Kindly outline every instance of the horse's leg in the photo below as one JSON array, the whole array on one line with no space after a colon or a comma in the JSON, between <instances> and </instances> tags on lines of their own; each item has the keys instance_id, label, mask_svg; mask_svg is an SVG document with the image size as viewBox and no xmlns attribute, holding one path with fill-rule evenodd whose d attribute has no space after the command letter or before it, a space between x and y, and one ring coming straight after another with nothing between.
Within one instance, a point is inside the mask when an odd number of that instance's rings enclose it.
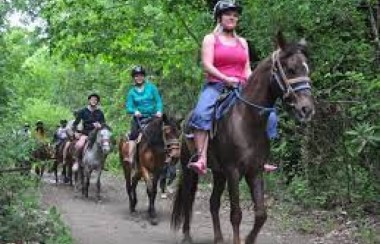
<instances>
[{"instance_id":1,"label":"horse's leg","mask_svg":"<svg viewBox=\"0 0 380 244\"><path fill-rule=\"evenodd\" d=\"M67 166L62 164L62 170L61 174L63 177L63 181L64 183L68 183L69 182L68 171L67 173L68 169Z\"/></svg>"},{"instance_id":2,"label":"horse's leg","mask_svg":"<svg viewBox=\"0 0 380 244\"><path fill-rule=\"evenodd\" d=\"M128 195L129 201L129 205L130 210L132 209L131 204L133 201L132 189L131 180L131 168L128 164L130 163L123 161L121 158L121 162L123 169L125 179L125 183L126 191Z\"/></svg>"},{"instance_id":3,"label":"horse's leg","mask_svg":"<svg viewBox=\"0 0 380 244\"><path fill-rule=\"evenodd\" d=\"M142 175L145 181L147 189L147 193L149 198L149 205L148 212L151 222L152 225L156 225L157 223L156 214L154 206L154 203L157 192L157 187L158 177L155 175L152 180L152 178L150 173L147 168L143 167L142 168Z\"/></svg>"},{"instance_id":4,"label":"horse's leg","mask_svg":"<svg viewBox=\"0 0 380 244\"><path fill-rule=\"evenodd\" d=\"M212 217L214 233L214 243L222 243L223 241L223 237L220 225L220 221L219 214L221 199L222 194L225 188L226 183L226 179L223 173L219 172L213 171L213 189L212 194L210 200L210 210Z\"/></svg>"},{"instance_id":5,"label":"horse's leg","mask_svg":"<svg viewBox=\"0 0 380 244\"><path fill-rule=\"evenodd\" d=\"M84 179L85 179L83 188L84 190L84 195L87 199L88 197L89 187L91 175L91 170L86 167L84 167Z\"/></svg>"},{"instance_id":6,"label":"horse's leg","mask_svg":"<svg viewBox=\"0 0 380 244\"><path fill-rule=\"evenodd\" d=\"M63 166L67 169L65 170L68 171L68 177L70 186L73 186L73 174L72 167L72 163L67 163Z\"/></svg>"},{"instance_id":7,"label":"horse's leg","mask_svg":"<svg viewBox=\"0 0 380 244\"><path fill-rule=\"evenodd\" d=\"M130 211L130 213L136 212L136 208L135 210L138 201L137 199L136 188L141 177L142 176L140 171L139 171L135 173L132 178L131 191Z\"/></svg>"},{"instance_id":8,"label":"horse's leg","mask_svg":"<svg viewBox=\"0 0 380 244\"><path fill-rule=\"evenodd\" d=\"M263 177L262 173L259 174L248 171L245 176L246 181L250 189L252 199L254 203L255 215L255 220L253 228L247 237L245 243L248 244L254 244L258 234L265 222L267 218L267 214L266 209L264 202L264 186Z\"/></svg>"},{"instance_id":9,"label":"horse's leg","mask_svg":"<svg viewBox=\"0 0 380 244\"><path fill-rule=\"evenodd\" d=\"M53 170L55 178L56 184L58 184L58 162L59 164L58 159L55 159L53 165Z\"/></svg>"},{"instance_id":10,"label":"horse's leg","mask_svg":"<svg viewBox=\"0 0 380 244\"><path fill-rule=\"evenodd\" d=\"M97 172L97 184L96 182L97 190L97 200L99 201L101 200L100 193L101 188L101 184L100 177L101 179L102 170L103 166L100 166Z\"/></svg>"},{"instance_id":11,"label":"horse's leg","mask_svg":"<svg viewBox=\"0 0 380 244\"><path fill-rule=\"evenodd\" d=\"M41 173L40 177L42 178L44 174L44 173L46 166L44 161L41 165Z\"/></svg>"},{"instance_id":12,"label":"horse's leg","mask_svg":"<svg viewBox=\"0 0 380 244\"><path fill-rule=\"evenodd\" d=\"M161 175L160 179L159 180L160 184L158 185L160 185L161 193L165 194L163 193L165 193L166 183L166 176Z\"/></svg>"},{"instance_id":13,"label":"horse's leg","mask_svg":"<svg viewBox=\"0 0 380 244\"><path fill-rule=\"evenodd\" d=\"M85 179L84 168L81 166L79 166L77 171L72 170L76 175L76 183L77 181L76 185L78 190L82 189L82 193L84 196L85 184Z\"/></svg>"},{"instance_id":14,"label":"horse's leg","mask_svg":"<svg viewBox=\"0 0 380 244\"><path fill-rule=\"evenodd\" d=\"M155 201L157 194L157 187L159 178L159 174L157 174L153 177L152 182L152 186L150 194L148 192L149 200L149 207L150 221L152 225L156 225L158 224L157 215L155 207Z\"/></svg>"},{"instance_id":15,"label":"horse's leg","mask_svg":"<svg viewBox=\"0 0 380 244\"><path fill-rule=\"evenodd\" d=\"M226 170L227 174L228 184L230 203L230 220L232 225L233 231L233 244L240 244L240 235L239 230L242 217L242 212L240 207L239 194L239 172L237 168L233 168L235 169L228 169Z\"/></svg>"}]
</instances>

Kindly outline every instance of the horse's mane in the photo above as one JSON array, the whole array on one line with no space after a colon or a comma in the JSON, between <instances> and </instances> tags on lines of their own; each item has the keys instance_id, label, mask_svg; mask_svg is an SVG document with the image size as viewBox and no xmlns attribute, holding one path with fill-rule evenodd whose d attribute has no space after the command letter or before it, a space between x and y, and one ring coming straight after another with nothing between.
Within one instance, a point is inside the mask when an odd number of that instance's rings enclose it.
<instances>
[{"instance_id":1,"label":"horse's mane","mask_svg":"<svg viewBox=\"0 0 380 244\"><path fill-rule=\"evenodd\" d=\"M93 129L95 130L91 131L88 137L88 148L91 149L95 143L96 142L97 134L99 130L100 129Z\"/></svg>"},{"instance_id":2,"label":"horse's mane","mask_svg":"<svg viewBox=\"0 0 380 244\"><path fill-rule=\"evenodd\" d=\"M150 121L143 131L143 135L146 139L149 145L152 146L164 146L164 143L162 133L163 133L162 130L163 119L161 118L154 118L154 119Z\"/></svg>"}]
</instances>

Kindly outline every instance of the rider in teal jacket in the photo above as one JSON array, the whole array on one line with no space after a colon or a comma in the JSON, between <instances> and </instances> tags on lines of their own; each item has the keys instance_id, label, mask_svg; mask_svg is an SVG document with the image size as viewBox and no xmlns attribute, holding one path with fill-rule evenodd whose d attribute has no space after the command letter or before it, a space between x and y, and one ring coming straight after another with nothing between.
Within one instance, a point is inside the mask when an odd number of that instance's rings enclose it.
<instances>
[{"instance_id":1,"label":"rider in teal jacket","mask_svg":"<svg viewBox=\"0 0 380 244\"><path fill-rule=\"evenodd\" d=\"M142 119L154 117L161 117L163 112L163 105L161 97L157 88L154 84L147 80L145 78L146 73L143 67L137 65L132 71L131 75L134 81L134 86L129 90L126 101L126 109L129 114L133 115L133 118L131 122L131 128L130 132L128 136L129 144L129 157L128 161L132 164L133 162L136 145L135 139L137 139L139 132L139 123Z\"/></svg>"},{"instance_id":2,"label":"rider in teal jacket","mask_svg":"<svg viewBox=\"0 0 380 244\"><path fill-rule=\"evenodd\" d=\"M151 117L155 116L158 112L162 113L163 107L162 101L159 93L157 88L154 84L147 80L144 81L144 86L142 90L136 85L129 90L127 98L126 107L128 113L135 115L136 111L140 112L143 117Z\"/></svg>"}]
</instances>

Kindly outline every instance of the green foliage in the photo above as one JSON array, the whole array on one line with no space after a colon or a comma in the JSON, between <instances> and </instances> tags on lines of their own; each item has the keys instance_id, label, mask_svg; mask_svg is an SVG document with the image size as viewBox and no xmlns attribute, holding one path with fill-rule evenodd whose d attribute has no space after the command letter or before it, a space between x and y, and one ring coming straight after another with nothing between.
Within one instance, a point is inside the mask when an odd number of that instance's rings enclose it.
<instances>
[{"instance_id":1,"label":"green foliage","mask_svg":"<svg viewBox=\"0 0 380 244\"><path fill-rule=\"evenodd\" d=\"M60 119L69 118L73 115L67 108L57 105L52 104L47 101L42 100L35 98L25 98L23 109L19 112L21 112L21 121L26 122L30 122L28 123L33 124L39 120L43 121L47 128L51 128L53 132L56 127L59 123Z\"/></svg>"},{"instance_id":2,"label":"green foliage","mask_svg":"<svg viewBox=\"0 0 380 244\"><path fill-rule=\"evenodd\" d=\"M203 81L199 50L202 37L214 28L211 13L212 1L159 0L154 2L145 0L135 1L85 0L70 1L64 0L40 0L32 1L16 0L0 6L0 13L2 17L14 7L42 17L47 21L46 33L41 29L33 32L7 26L1 18L0 25L4 30L0 40L0 114L7 121L12 122L15 131L26 121L32 124L39 119L45 121L51 132L61 118L70 119L72 110L86 105L87 93L94 91L99 92L102 97L102 108L105 112L107 121L112 126L115 139L123 136L129 127L130 119L126 114L124 106L126 94L132 83L129 73L132 66L140 64L147 68L150 80L157 84L163 97L166 112L185 115L193 106ZM379 201L380 153L379 147L380 77L373 36L368 18L369 11L357 1L260 0L254 1L242 0L243 12L239 32L248 39L261 58L268 56L275 48L273 40L276 31L281 28L289 38L296 41L305 36L309 44L314 94L316 98L317 112L313 121L308 125L300 125L289 119L285 113L281 113L280 139L274 142L272 160L281 166L277 175L266 176L267 190L278 198L308 207L331 207L358 205L364 207ZM28 155L10 148L8 152L0 155L0 159L11 159L12 163ZM115 152L107 159L111 170L119 170L118 156Z\"/></svg>"},{"instance_id":3,"label":"green foliage","mask_svg":"<svg viewBox=\"0 0 380 244\"><path fill-rule=\"evenodd\" d=\"M18 171L13 173L0 173L0 242L30 241L50 243L57 243L55 240L64 240L58 243L73 243L71 238L63 224L58 219L58 214L52 210L46 211L40 207L38 191L39 184L33 177L27 174L20 174ZM22 163L29 159L30 152L34 146L33 141L26 140L12 125L6 124L2 124L0 131L0 146L4 149L0 151L0 170L21 166L25 166Z\"/></svg>"}]
</instances>

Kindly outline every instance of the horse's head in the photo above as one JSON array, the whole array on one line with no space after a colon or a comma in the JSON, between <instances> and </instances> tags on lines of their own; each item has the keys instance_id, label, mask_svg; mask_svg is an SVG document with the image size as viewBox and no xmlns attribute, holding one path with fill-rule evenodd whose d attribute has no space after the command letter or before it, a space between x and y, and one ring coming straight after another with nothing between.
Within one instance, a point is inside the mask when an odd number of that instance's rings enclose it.
<instances>
[{"instance_id":1,"label":"horse's head","mask_svg":"<svg viewBox=\"0 0 380 244\"><path fill-rule=\"evenodd\" d=\"M96 143L101 147L103 154L108 154L111 150L111 138L112 134L111 129L108 125L101 125L103 126L99 129L98 130L96 136Z\"/></svg>"},{"instance_id":2,"label":"horse's head","mask_svg":"<svg viewBox=\"0 0 380 244\"><path fill-rule=\"evenodd\" d=\"M179 139L181 130L180 128L180 124L182 120L183 119L177 118L168 118L164 113L163 120L163 136L167 157L174 162L178 160L180 156L180 141Z\"/></svg>"},{"instance_id":3,"label":"horse's head","mask_svg":"<svg viewBox=\"0 0 380 244\"><path fill-rule=\"evenodd\" d=\"M55 159L56 154L55 153L55 149L49 142L45 147L46 152L48 159Z\"/></svg>"},{"instance_id":4,"label":"horse's head","mask_svg":"<svg viewBox=\"0 0 380 244\"><path fill-rule=\"evenodd\" d=\"M309 77L309 71L308 61L306 53L306 41L302 40L297 43L287 43L281 32L277 33L277 41L278 49L272 55L272 68L273 78L275 89L284 102L286 108L291 111L299 122L306 122L310 120L315 112L314 105L314 100L311 91L311 80Z\"/></svg>"},{"instance_id":5,"label":"horse's head","mask_svg":"<svg viewBox=\"0 0 380 244\"><path fill-rule=\"evenodd\" d=\"M65 127L66 131L65 129L67 137L71 140L70 141L74 140L75 136L74 130L73 129L71 125L68 125Z\"/></svg>"}]
</instances>

